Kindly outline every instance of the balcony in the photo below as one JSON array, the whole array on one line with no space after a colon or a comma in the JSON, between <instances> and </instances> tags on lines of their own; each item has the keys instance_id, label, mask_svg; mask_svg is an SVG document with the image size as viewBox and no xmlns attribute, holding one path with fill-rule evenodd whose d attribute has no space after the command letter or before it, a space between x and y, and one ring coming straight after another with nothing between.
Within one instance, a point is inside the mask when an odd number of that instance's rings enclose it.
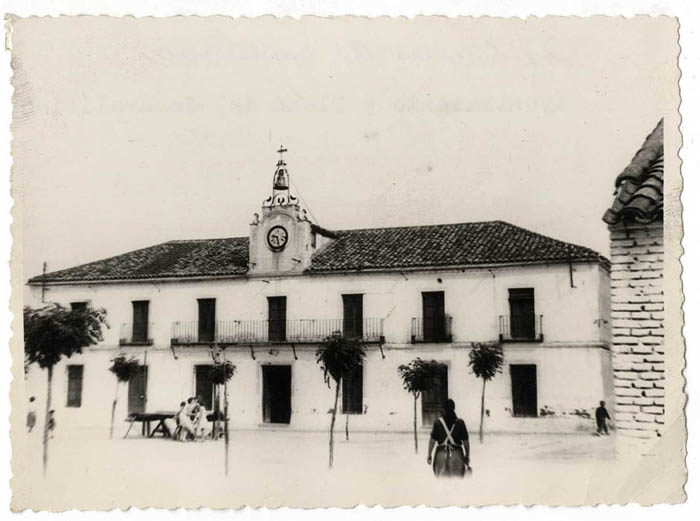
<instances>
[{"instance_id":1,"label":"balcony","mask_svg":"<svg viewBox=\"0 0 700 521\"><path fill-rule=\"evenodd\" d=\"M542 324L544 315L526 314L524 315L503 315L499 316L499 338L501 342L543 342Z\"/></svg>"},{"instance_id":2,"label":"balcony","mask_svg":"<svg viewBox=\"0 0 700 521\"><path fill-rule=\"evenodd\" d=\"M452 316L444 315L446 316L435 318L412 318L411 327L411 343L448 343L452 342Z\"/></svg>"},{"instance_id":3,"label":"balcony","mask_svg":"<svg viewBox=\"0 0 700 521\"><path fill-rule=\"evenodd\" d=\"M148 346L153 345L153 339L149 337L153 327L153 323L122 323L120 329L119 345L124 346Z\"/></svg>"},{"instance_id":4,"label":"balcony","mask_svg":"<svg viewBox=\"0 0 700 521\"><path fill-rule=\"evenodd\" d=\"M271 344L280 343L295 344L320 342L337 331L347 337L358 338L363 342L372 343L384 343L382 318L366 318L359 321L348 321L340 319L257 320L216 321L213 328L201 327L198 321L172 323L171 336L171 345L207 345L215 343L226 344Z\"/></svg>"}]
</instances>

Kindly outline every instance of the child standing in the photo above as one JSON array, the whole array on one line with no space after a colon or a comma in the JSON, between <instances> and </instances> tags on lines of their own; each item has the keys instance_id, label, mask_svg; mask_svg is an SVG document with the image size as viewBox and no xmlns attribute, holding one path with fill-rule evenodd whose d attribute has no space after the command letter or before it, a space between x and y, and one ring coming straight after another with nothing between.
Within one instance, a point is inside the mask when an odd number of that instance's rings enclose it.
<instances>
[{"instance_id":1,"label":"child standing","mask_svg":"<svg viewBox=\"0 0 700 521\"><path fill-rule=\"evenodd\" d=\"M597 430L596 434L600 435L604 433L605 435L609 434L608 430L607 421L610 417L606 408L604 401L600 401L599 407L595 409L595 414L597 426Z\"/></svg>"}]
</instances>

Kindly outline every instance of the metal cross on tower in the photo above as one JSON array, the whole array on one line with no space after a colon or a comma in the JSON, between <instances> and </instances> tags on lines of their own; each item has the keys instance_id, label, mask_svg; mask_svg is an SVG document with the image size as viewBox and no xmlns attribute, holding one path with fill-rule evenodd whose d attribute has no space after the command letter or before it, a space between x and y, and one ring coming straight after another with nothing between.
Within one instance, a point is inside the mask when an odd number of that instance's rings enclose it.
<instances>
[{"instance_id":1,"label":"metal cross on tower","mask_svg":"<svg viewBox=\"0 0 700 521\"><path fill-rule=\"evenodd\" d=\"M281 145L279 150L278 151L279 155L280 153L280 160L282 163L283 159L283 153L287 152L288 150Z\"/></svg>"}]
</instances>

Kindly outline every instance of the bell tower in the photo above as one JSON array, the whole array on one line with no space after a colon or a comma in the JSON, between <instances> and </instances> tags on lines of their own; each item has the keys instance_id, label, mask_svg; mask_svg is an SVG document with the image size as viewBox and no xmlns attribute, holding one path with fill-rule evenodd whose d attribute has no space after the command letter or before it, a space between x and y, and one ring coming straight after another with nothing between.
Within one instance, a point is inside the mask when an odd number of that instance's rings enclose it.
<instances>
[{"instance_id":1,"label":"bell tower","mask_svg":"<svg viewBox=\"0 0 700 521\"><path fill-rule=\"evenodd\" d=\"M288 149L281 146L278 151L279 156L272 179L272 194L262 203L261 214L256 213L250 227L249 256L249 274L269 276L290 274L302 272L309 266L313 253L328 242L332 234L311 223L307 216L307 212L300 207L298 198L290 194L290 176L284 156Z\"/></svg>"}]
</instances>

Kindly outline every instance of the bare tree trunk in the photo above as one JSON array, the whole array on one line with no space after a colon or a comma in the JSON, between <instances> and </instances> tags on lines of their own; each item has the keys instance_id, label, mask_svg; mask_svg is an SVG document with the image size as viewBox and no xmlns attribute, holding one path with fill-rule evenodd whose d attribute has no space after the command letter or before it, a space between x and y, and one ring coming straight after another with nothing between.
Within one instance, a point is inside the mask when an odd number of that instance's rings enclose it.
<instances>
[{"instance_id":1,"label":"bare tree trunk","mask_svg":"<svg viewBox=\"0 0 700 521\"><path fill-rule=\"evenodd\" d=\"M43 435L43 456L42 460L43 466L43 475L46 476L48 457L49 424L49 413L51 409L52 386L53 366L49 366L47 369L47 385L48 383L47 391L46 410Z\"/></svg>"},{"instance_id":2,"label":"bare tree trunk","mask_svg":"<svg viewBox=\"0 0 700 521\"><path fill-rule=\"evenodd\" d=\"M220 387L218 384L214 386L214 404L213 411L214 415L213 428L212 439L219 439L220 428L219 413L220 415L219 392Z\"/></svg>"},{"instance_id":3,"label":"bare tree trunk","mask_svg":"<svg viewBox=\"0 0 700 521\"><path fill-rule=\"evenodd\" d=\"M330 429L329 446L329 469L332 469L333 465L334 453L334 429L336 417L340 386L340 382L336 381L336 388L335 393L334 406L332 412L332 417Z\"/></svg>"},{"instance_id":4,"label":"bare tree trunk","mask_svg":"<svg viewBox=\"0 0 700 521\"><path fill-rule=\"evenodd\" d=\"M417 405L418 395L414 395L414 419L413 423L414 431L414 446L415 452L417 455L418 451L417 426Z\"/></svg>"},{"instance_id":5,"label":"bare tree trunk","mask_svg":"<svg viewBox=\"0 0 700 521\"><path fill-rule=\"evenodd\" d=\"M481 405L480 427L479 430L479 439L482 444L483 441L483 426L484 422L485 404L485 391L486 379L483 379Z\"/></svg>"},{"instance_id":6,"label":"bare tree trunk","mask_svg":"<svg viewBox=\"0 0 700 521\"><path fill-rule=\"evenodd\" d=\"M115 395L113 400L111 413L110 432L110 439L114 438L113 437L114 422L116 406L117 405L119 386L119 380L117 380L116 384Z\"/></svg>"},{"instance_id":7,"label":"bare tree trunk","mask_svg":"<svg viewBox=\"0 0 700 521\"><path fill-rule=\"evenodd\" d=\"M225 475L228 475L229 465L229 408L227 388L227 383L225 380L224 385L224 430L225 452Z\"/></svg>"},{"instance_id":8,"label":"bare tree trunk","mask_svg":"<svg viewBox=\"0 0 700 521\"><path fill-rule=\"evenodd\" d=\"M349 415L350 414L346 413L345 431L345 435L346 441L349 441Z\"/></svg>"}]
</instances>

